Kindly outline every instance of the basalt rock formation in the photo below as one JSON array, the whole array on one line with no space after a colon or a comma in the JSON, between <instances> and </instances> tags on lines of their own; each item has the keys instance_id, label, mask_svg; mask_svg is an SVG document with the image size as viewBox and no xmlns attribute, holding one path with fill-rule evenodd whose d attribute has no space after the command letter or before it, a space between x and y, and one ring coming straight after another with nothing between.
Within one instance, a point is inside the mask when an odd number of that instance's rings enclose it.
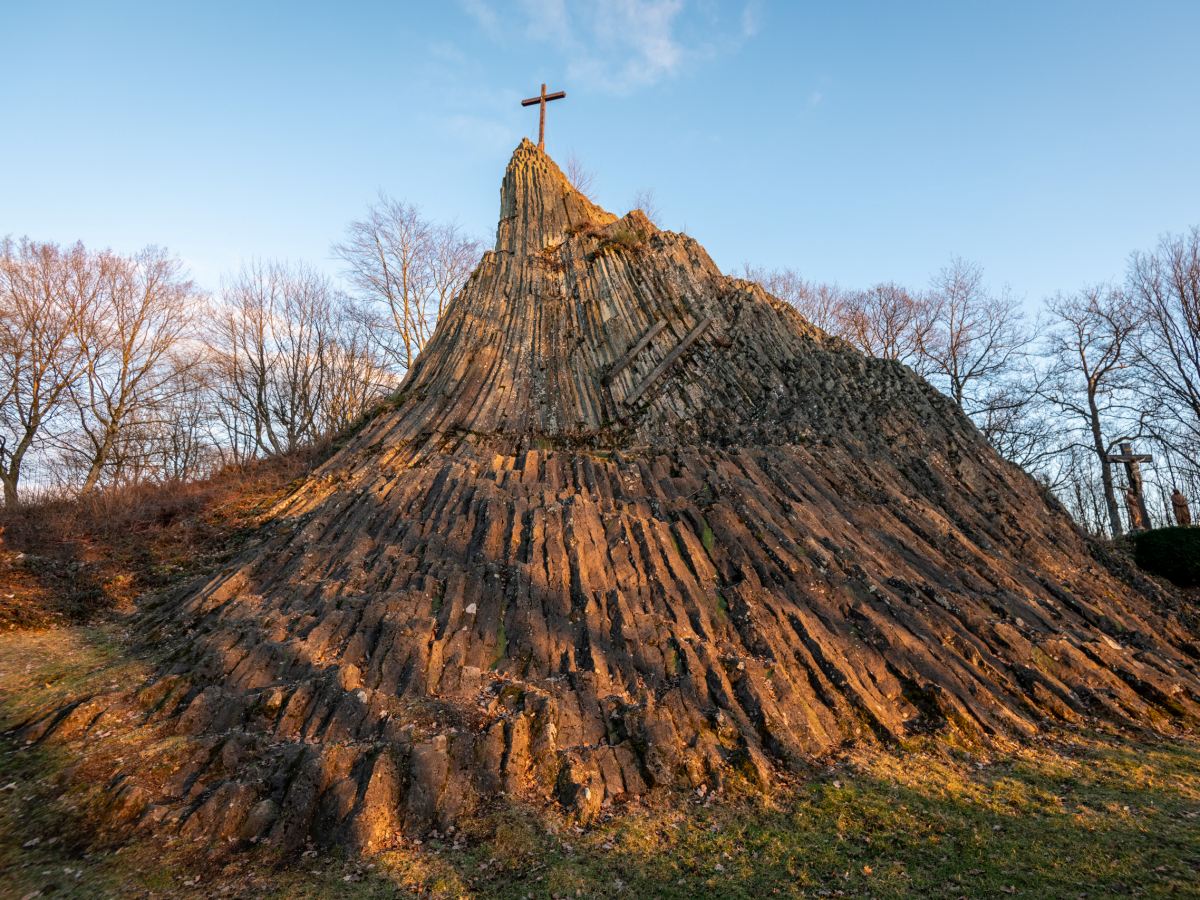
<instances>
[{"instance_id":1,"label":"basalt rock formation","mask_svg":"<svg viewBox=\"0 0 1200 900\"><path fill-rule=\"evenodd\" d=\"M170 651L158 678L122 699L99 696L28 727L29 740L65 740L119 726L142 730L171 764L116 764L108 789L114 816L217 842L258 839L294 846L313 838L372 850L402 833L447 826L503 793L518 802L554 803L580 818L662 786L712 787L735 774L770 788L780 775L853 743L898 744L918 734L1003 745L1060 723L1103 722L1164 730L1190 728L1200 714L1200 650L1157 589L1118 575L1029 476L999 458L955 405L902 365L869 358L822 332L755 284L724 276L691 237L658 230L638 211L617 219L576 192L545 153L523 141L504 175L496 248L485 255L386 411L373 418L279 507L255 543L212 581L147 607L143 633Z\"/></svg>"}]
</instances>

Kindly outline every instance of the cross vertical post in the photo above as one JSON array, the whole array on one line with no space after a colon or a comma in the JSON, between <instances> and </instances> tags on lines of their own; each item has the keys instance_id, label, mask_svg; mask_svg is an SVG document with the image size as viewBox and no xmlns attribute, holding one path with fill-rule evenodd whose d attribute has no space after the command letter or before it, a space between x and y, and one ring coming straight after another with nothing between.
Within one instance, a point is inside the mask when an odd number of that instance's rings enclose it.
<instances>
[{"instance_id":1,"label":"cross vertical post","mask_svg":"<svg viewBox=\"0 0 1200 900\"><path fill-rule=\"evenodd\" d=\"M545 112L546 114L546 85L542 82L540 90L539 117L539 137L538 146L539 150L544 150Z\"/></svg>"},{"instance_id":2,"label":"cross vertical post","mask_svg":"<svg viewBox=\"0 0 1200 900\"><path fill-rule=\"evenodd\" d=\"M1124 465L1128 487L1126 496L1132 531L1139 531L1149 528L1149 516L1142 489L1142 480L1139 463L1153 461L1153 456L1149 454L1134 454L1130 442L1119 443L1120 454L1109 454L1106 458L1109 463L1119 462Z\"/></svg>"},{"instance_id":3,"label":"cross vertical post","mask_svg":"<svg viewBox=\"0 0 1200 900\"><path fill-rule=\"evenodd\" d=\"M539 108L539 132L538 149L544 152L545 146L545 126L546 104L551 101L566 98L565 91L559 91L548 94L546 90L546 84L542 82L539 96L521 100L521 105L525 107L537 104Z\"/></svg>"}]
</instances>

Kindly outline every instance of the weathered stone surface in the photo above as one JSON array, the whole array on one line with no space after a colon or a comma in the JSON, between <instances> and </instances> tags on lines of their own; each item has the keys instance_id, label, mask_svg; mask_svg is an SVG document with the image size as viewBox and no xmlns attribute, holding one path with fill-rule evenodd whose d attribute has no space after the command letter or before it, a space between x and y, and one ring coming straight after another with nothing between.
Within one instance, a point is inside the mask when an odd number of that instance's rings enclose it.
<instances>
[{"instance_id":1,"label":"weathered stone surface","mask_svg":"<svg viewBox=\"0 0 1200 900\"><path fill-rule=\"evenodd\" d=\"M582 816L663 785L711 788L736 771L769 787L778 774L853 743L893 743L920 733L997 743L1023 739L1054 723L1095 719L1167 730L1192 725L1200 712L1197 641L1150 588L1117 578L1028 476L999 459L955 406L902 366L866 358L820 331L756 285L723 276L691 237L657 230L637 211L617 220L573 191L551 160L526 141L516 151L504 180L497 242L452 304L394 402L282 504L258 542L208 584L149 609L143 624L150 638L176 647L166 673L137 697L141 726L187 737L193 753L173 778L145 785L137 801L173 808L184 833L218 840L262 838L295 847L309 837L377 849L399 831L444 827L502 791L526 800L558 803ZM72 735L87 727L92 706L59 720Z\"/></svg>"}]
</instances>

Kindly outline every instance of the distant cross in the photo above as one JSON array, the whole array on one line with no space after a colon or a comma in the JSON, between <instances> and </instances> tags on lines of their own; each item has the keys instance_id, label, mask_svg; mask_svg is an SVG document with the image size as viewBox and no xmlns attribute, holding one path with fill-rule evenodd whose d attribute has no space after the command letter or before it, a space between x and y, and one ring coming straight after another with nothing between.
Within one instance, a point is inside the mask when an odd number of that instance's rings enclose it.
<instances>
[{"instance_id":1,"label":"distant cross","mask_svg":"<svg viewBox=\"0 0 1200 900\"><path fill-rule=\"evenodd\" d=\"M523 108L537 104L540 108L539 113L539 132L538 149L544 151L544 139L546 104L551 101L565 98L566 94L563 90L547 94L545 82L541 86L540 95L520 101Z\"/></svg>"},{"instance_id":2,"label":"distant cross","mask_svg":"<svg viewBox=\"0 0 1200 900\"><path fill-rule=\"evenodd\" d=\"M1131 443L1125 442L1119 444L1120 454L1111 454L1106 457L1109 463L1124 463L1128 485L1128 495L1132 530L1142 530L1149 527L1149 518L1142 489L1142 481L1139 463L1154 461L1151 454L1133 454Z\"/></svg>"}]
</instances>

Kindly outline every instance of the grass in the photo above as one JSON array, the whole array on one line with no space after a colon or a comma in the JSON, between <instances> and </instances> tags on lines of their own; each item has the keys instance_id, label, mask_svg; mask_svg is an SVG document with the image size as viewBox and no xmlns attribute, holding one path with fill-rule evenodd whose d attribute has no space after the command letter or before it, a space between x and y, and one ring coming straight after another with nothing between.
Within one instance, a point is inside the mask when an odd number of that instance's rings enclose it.
<instances>
[{"instance_id":1,"label":"grass","mask_svg":"<svg viewBox=\"0 0 1200 900\"><path fill-rule=\"evenodd\" d=\"M718 619L723 622L728 620L729 614L729 607L727 599L719 592L716 595L716 607Z\"/></svg>"},{"instance_id":2,"label":"grass","mask_svg":"<svg viewBox=\"0 0 1200 900\"><path fill-rule=\"evenodd\" d=\"M185 483L143 484L103 490L82 499L60 498L0 511L0 631L90 622L101 614L131 610L137 597L147 591L161 590L208 569L235 550L295 479L307 472L324 451L320 448L262 460L243 467L227 467L206 480Z\"/></svg>"},{"instance_id":3,"label":"grass","mask_svg":"<svg viewBox=\"0 0 1200 900\"><path fill-rule=\"evenodd\" d=\"M1110 736L1064 735L1007 754L979 755L929 745L902 752L853 752L769 797L732 789L716 797L676 794L632 806L588 829L575 828L549 810L498 808L463 824L463 833L426 838L363 860L315 850L284 861L266 851L210 859L169 837L153 836L120 844L95 830L80 794L61 788L63 771L77 762L63 749L23 748L9 735L0 746L0 897L50 896L83 897L390 897L399 892L436 897L764 897L781 896L1075 897L1196 895L1195 873L1200 867L1200 744L1178 741L1147 742ZM140 679L144 663L128 655L118 625L0 634L0 730L73 695Z\"/></svg>"},{"instance_id":4,"label":"grass","mask_svg":"<svg viewBox=\"0 0 1200 900\"><path fill-rule=\"evenodd\" d=\"M199 486L146 488L74 506L49 504L5 515L0 550L0 897L137 897L370 898L409 894L432 897L765 897L782 896L957 897L1200 896L1194 873L1200 869L1200 743L1067 733L1011 753L986 755L927 744L902 752L854 751L768 797L735 787L716 797L675 793L632 804L591 828L577 829L553 810L499 806L464 823L462 832L416 840L363 860L311 848L298 857L283 859L268 850L212 858L167 834L122 841L98 829L93 811L105 763L75 746L23 746L6 730L36 714L88 693L142 682L149 663L130 654L121 616L95 613L125 609L138 593L173 583L228 553L302 469L289 463L257 471L231 473ZM116 753L143 754L146 766L171 766L171 748L137 746L111 734L104 743ZM705 522L699 541L711 554L715 538ZM507 650L502 618L497 635L497 661ZM718 593L716 615L726 619L729 603ZM667 668L677 671L681 662L675 650Z\"/></svg>"},{"instance_id":5,"label":"grass","mask_svg":"<svg viewBox=\"0 0 1200 900\"><path fill-rule=\"evenodd\" d=\"M589 255L589 259L593 259L611 250L622 251L634 251L646 244L650 236L644 229L622 223L598 232L598 243Z\"/></svg>"},{"instance_id":6,"label":"grass","mask_svg":"<svg viewBox=\"0 0 1200 900\"><path fill-rule=\"evenodd\" d=\"M502 606L500 613L500 619L497 631L496 649L491 666L492 670L496 668L504 661L507 652L508 642L504 620L505 610Z\"/></svg>"}]
</instances>

